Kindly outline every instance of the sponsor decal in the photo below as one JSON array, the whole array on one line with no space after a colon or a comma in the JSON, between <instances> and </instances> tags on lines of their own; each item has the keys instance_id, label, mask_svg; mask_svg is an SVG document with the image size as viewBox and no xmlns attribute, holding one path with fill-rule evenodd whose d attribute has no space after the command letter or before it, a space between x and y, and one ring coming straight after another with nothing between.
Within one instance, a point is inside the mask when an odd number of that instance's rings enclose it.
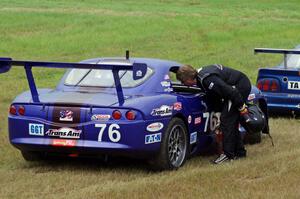
<instances>
[{"instance_id":1,"label":"sponsor decal","mask_svg":"<svg viewBox=\"0 0 300 199\"><path fill-rule=\"evenodd\" d=\"M192 120L192 118L190 114L188 117L188 123L190 124Z\"/></svg>"},{"instance_id":2,"label":"sponsor decal","mask_svg":"<svg viewBox=\"0 0 300 199\"><path fill-rule=\"evenodd\" d=\"M214 84L212 81L209 85L208 89L212 90L211 89L213 88Z\"/></svg>"},{"instance_id":3,"label":"sponsor decal","mask_svg":"<svg viewBox=\"0 0 300 199\"><path fill-rule=\"evenodd\" d=\"M182 103L180 102L176 102L173 104L174 110L179 111L182 109Z\"/></svg>"},{"instance_id":4,"label":"sponsor decal","mask_svg":"<svg viewBox=\"0 0 300 199\"><path fill-rule=\"evenodd\" d=\"M255 98L255 94L250 94L248 97L248 99L249 101L254 99Z\"/></svg>"},{"instance_id":5,"label":"sponsor decal","mask_svg":"<svg viewBox=\"0 0 300 199\"><path fill-rule=\"evenodd\" d=\"M163 87L170 87L171 85L172 84L168 81L162 81L161 84Z\"/></svg>"},{"instance_id":6,"label":"sponsor decal","mask_svg":"<svg viewBox=\"0 0 300 199\"><path fill-rule=\"evenodd\" d=\"M100 120L101 121L105 121L109 120L111 116L108 114L95 114L93 115L92 115L91 119L92 121L96 121Z\"/></svg>"},{"instance_id":7,"label":"sponsor decal","mask_svg":"<svg viewBox=\"0 0 300 199\"><path fill-rule=\"evenodd\" d=\"M51 144L54 146L62 146L71 147L76 146L77 141L75 140L58 139L57 139L53 139Z\"/></svg>"},{"instance_id":8,"label":"sponsor decal","mask_svg":"<svg viewBox=\"0 0 300 199\"><path fill-rule=\"evenodd\" d=\"M159 108L153 109L151 113L152 116L167 116L172 115L173 106L163 105Z\"/></svg>"},{"instance_id":9,"label":"sponsor decal","mask_svg":"<svg viewBox=\"0 0 300 199\"><path fill-rule=\"evenodd\" d=\"M64 127L63 127L59 129L49 129L45 134L52 137L67 138L79 139L80 137L81 132L82 132L81 130L77 130L72 128Z\"/></svg>"},{"instance_id":10,"label":"sponsor decal","mask_svg":"<svg viewBox=\"0 0 300 199\"><path fill-rule=\"evenodd\" d=\"M194 121L195 126L196 125L201 123L201 117L196 117Z\"/></svg>"},{"instance_id":11,"label":"sponsor decal","mask_svg":"<svg viewBox=\"0 0 300 199\"><path fill-rule=\"evenodd\" d=\"M161 133L155 133L157 134L146 135L145 138L145 144L150 144L154 143L161 142Z\"/></svg>"},{"instance_id":12,"label":"sponsor decal","mask_svg":"<svg viewBox=\"0 0 300 199\"><path fill-rule=\"evenodd\" d=\"M147 129L147 131L151 132L155 132L160 130L164 127L163 123L157 122L155 123L149 124L146 129Z\"/></svg>"},{"instance_id":13,"label":"sponsor decal","mask_svg":"<svg viewBox=\"0 0 300 199\"><path fill-rule=\"evenodd\" d=\"M167 87L169 88L165 88L164 91L165 92L172 92L173 90L173 88Z\"/></svg>"},{"instance_id":14,"label":"sponsor decal","mask_svg":"<svg viewBox=\"0 0 300 199\"><path fill-rule=\"evenodd\" d=\"M138 77L142 77L142 72L143 71L139 70L137 71L136 72L136 76Z\"/></svg>"},{"instance_id":15,"label":"sponsor decal","mask_svg":"<svg viewBox=\"0 0 300 199\"><path fill-rule=\"evenodd\" d=\"M196 143L197 139L197 132L193 132L192 134L191 132L190 139L190 144Z\"/></svg>"},{"instance_id":16,"label":"sponsor decal","mask_svg":"<svg viewBox=\"0 0 300 199\"><path fill-rule=\"evenodd\" d=\"M167 73L164 77L164 80L169 80L170 78L168 74Z\"/></svg>"},{"instance_id":17,"label":"sponsor decal","mask_svg":"<svg viewBox=\"0 0 300 199\"><path fill-rule=\"evenodd\" d=\"M73 112L69 110L61 110L60 112L60 116L59 120L62 121L73 121Z\"/></svg>"},{"instance_id":18,"label":"sponsor decal","mask_svg":"<svg viewBox=\"0 0 300 199\"><path fill-rule=\"evenodd\" d=\"M42 124L29 123L29 135L42 136L44 136L44 125Z\"/></svg>"},{"instance_id":19,"label":"sponsor decal","mask_svg":"<svg viewBox=\"0 0 300 199\"><path fill-rule=\"evenodd\" d=\"M288 81L288 89L295 90L300 90L300 82L296 81Z\"/></svg>"}]
</instances>

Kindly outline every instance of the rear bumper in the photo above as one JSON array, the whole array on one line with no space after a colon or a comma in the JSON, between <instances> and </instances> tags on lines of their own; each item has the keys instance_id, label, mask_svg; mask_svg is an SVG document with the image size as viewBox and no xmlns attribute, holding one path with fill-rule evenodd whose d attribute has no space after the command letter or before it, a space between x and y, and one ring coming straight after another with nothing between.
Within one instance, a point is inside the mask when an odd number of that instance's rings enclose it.
<instances>
[{"instance_id":1,"label":"rear bumper","mask_svg":"<svg viewBox=\"0 0 300 199\"><path fill-rule=\"evenodd\" d=\"M269 93L265 92L263 93L267 100L267 102L268 110L271 112L280 112L284 113L293 111L298 112L300 112L300 95L296 94L280 93Z\"/></svg>"},{"instance_id":2,"label":"rear bumper","mask_svg":"<svg viewBox=\"0 0 300 199\"><path fill-rule=\"evenodd\" d=\"M157 153L159 148L158 149L148 148L142 148L138 149L131 146L117 143L113 143L92 141L76 140L76 144L73 146L53 146L53 139L43 138L44 139L38 138L17 138L11 140L11 144L15 147L22 151L27 151L47 153L55 153L60 155L77 154L80 156L89 156L112 155L119 155L131 157L135 157L137 156L141 158L145 158L149 157L149 155Z\"/></svg>"},{"instance_id":3,"label":"rear bumper","mask_svg":"<svg viewBox=\"0 0 300 199\"><path fill-rule=\"evenodd\" d=\"M82 133L80 134L80 138L76 139L56 137L51 137L45 133L49 128L59 128L57 127L52 127L40 120L24 118L25 117L19 117L9 116L9 136L11 144L22 151L33 151L40 152L65 154L76 153L80 155L104 155L102 154L111 155L122 155L122 156L148 158L152 154L156 154L160 148L161 142L157 140L155 142L147 143L145 138L158 133L162 136L165 128L166 128L169 119L160 120L160 122L164 123L164 128L157 132L152 133L146 130L147 125L158 121L146 121L142 120L130 123L119 122L118 124L121 128L117 129L120 133L121 139L115 142L109 139L108 130L111 122L106 122L107 126L106 130L102 132L102 140L98 141L100 129L101 128L95 127L95 123L89 123L81 127ZM44 134L42 135L32 135L28 132L30 131L29 126L30 123L36 123L44 125ZM115 137L115 134L111 135Z\"/></svg>"}]
</instances>

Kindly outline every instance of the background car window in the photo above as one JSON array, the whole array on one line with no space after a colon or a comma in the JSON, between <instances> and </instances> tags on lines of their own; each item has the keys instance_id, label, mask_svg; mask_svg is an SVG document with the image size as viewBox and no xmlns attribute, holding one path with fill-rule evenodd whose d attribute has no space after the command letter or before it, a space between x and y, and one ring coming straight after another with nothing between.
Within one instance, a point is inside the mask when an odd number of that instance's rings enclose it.
<instances>
[{"instance_id":1,"label":"background car window","mask_svg":"<svg viewBox=\"0 0 300 199\"><path fill-rule=\"evenodd\" d=\"M287 60L287 67L290 68L300 68L300 55L292 54L293 55L288 55ZM281 63L282 67L284 64L285 63Z\"/></svg>"},{"instance_id":2,"label":"background car window","mask_svg":"<svg viewBox=\"0 0 300 199\"><path fill-rule=\"evenodd\" d=\"M86 69L72 69L68 75L65 81L65 85L74 86L78 86L99 87L115 87L114 81L113 74L111 70L98 70L92 69L94 70ZM137 80L133 80L133 76L132 71L122 70L119 71L120 80L121 80L122 87L134 87L139 85L145 81L153 74L153 70L152 69L148 67L147 70L146 75L142 78Z\"/></svg>"}]
</instances>

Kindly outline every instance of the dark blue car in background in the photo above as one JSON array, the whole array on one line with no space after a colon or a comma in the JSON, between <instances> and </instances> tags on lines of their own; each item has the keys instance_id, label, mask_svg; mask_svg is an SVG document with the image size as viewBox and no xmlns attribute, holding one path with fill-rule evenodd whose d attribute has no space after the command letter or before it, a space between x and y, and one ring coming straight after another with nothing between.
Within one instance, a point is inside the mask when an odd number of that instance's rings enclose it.
<instances>
[{"instance_id":1,"label":"dark blue car in background","mask_svg":"<svg viewBox=\"0 0 300 199\"><path fill-rule=\"evenodd\" d=\"M272 67L264 68L259 69L257 79L257 87L260 89L267 100L268 109L270 113L281 114L291 113L298 114L300 113L300 45L293 49L280 49L262 48L258 48L254 49L254 53L269 53L284 54L284 61L280 64L276 66Z\"/></svg>"}]
</instances>

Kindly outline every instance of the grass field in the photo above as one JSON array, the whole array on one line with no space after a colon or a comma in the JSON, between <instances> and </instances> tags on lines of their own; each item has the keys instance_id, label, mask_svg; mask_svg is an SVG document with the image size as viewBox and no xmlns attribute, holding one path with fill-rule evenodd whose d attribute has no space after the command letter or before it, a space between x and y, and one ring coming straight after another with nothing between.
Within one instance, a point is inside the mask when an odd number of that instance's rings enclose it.
<instances>
[{"instance_id":1,"label":"grass field","mask_svg":"<svg viewBox=\"0 0 300 199\"><path fill-rule=\"evenodd\" d=\"M218 0L179 0L175 1L167 0L125 0L121 1L101 0L0 0L0 57L11 57L15 59L47 60L56 61L78 61L89 58L107 56L123 56L127 48L134 57L151 57L174 60L183 63L189 63L196 67L213 63L221 63L245 71L254 83L258 67L276 65L283 58L279 55L253 55L253 47L292 48L300 42L300 0L283 1L279 0L247 0L243 1L233 0L224 1ZM299 120L291 118L270 118L270 126L276 147L271 147L270 141L265 137L260 145L247 146L249 158L214 167L208 161L214 157L198 156L188 161L183 168L176 171L155 173L148 170L145 163L137 161L114 161L107 163L90 160L79 161L62 160L34 163L25 162L18 151L10 145L7 130L7 117L9 104L18 93L28 89L27 82L23 69L13 69L8 73L0 75L0 198L70 198L74 199L79 198L300 198L300 139ZM34 71L39 87L54 87L64 72L60 70L38 70Z\"/></svg>"}]
</instances>

